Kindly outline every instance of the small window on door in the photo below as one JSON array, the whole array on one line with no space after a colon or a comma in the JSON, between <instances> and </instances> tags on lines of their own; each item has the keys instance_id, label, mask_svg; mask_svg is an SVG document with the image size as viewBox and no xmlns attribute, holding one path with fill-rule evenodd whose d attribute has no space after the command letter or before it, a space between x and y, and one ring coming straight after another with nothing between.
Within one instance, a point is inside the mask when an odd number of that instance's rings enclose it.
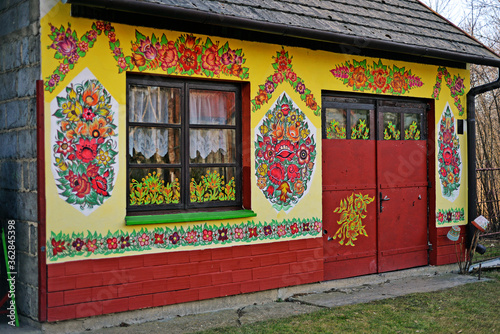
<instances>
[{"instance_id":1,"label":"small window on door","mask_svg":"<svg viewBox=\"0 0 500 334\"><path fill-rule=\"evenodd\" d=\"M378 140L421 140L426 139L425 121L426 104L421 102L416 102L385 100L381 100L377 102L378 121L379 125L378 130Z\"/></svg>"}]
</instances>

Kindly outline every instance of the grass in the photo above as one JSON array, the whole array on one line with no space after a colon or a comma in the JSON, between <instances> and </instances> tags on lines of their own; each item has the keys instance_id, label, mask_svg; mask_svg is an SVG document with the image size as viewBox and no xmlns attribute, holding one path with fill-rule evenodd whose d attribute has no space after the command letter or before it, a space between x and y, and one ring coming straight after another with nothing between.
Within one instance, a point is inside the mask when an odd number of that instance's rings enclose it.
<instances>
[{"instance_id":1,"label":"grass","mask_svg":"<svg viewBox=\"0 0 500 334\"><path fill-rule=\"evenodd\" d=\"M464 285L438 292L413 294L402 297L367 303L322 310L309 314L282 319L256 323L242 326L215 329L201 332L205 334L216 333L257 333L261 334L272 333L378 333L500 333L500 318L498 314L500 307L500 271L491 271L483 273L492 279L491 281Z\"/></svg>"},{"instance_id":2,"label":"grass","mask_svg":"<svg viewBox=\"0 0 500 334\"><path fill-rule=\"evenodd\" d=\"M485 239L481 238L479 242L481 244L485 246L486 247L486 251L483 255L476 253L475 254L473 258L473 262L475 263L494 258L500 257L500 239Z\"/></svg>"}]
</instances>

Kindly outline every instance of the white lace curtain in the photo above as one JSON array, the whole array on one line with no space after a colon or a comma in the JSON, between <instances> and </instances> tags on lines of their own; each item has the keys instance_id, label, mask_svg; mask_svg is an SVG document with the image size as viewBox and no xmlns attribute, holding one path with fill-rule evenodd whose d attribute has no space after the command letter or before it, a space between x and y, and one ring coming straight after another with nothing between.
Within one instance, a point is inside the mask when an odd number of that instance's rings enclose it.
<instances>
[{"instance_id":1,"label":"white lace curtain","mask_svg":"<svg viewBox=\"0 0 500 334\"><path fill-rule=\"evenodd\" d=\"M226 93L190 90L190 124L234 124L233 120L229 119L234 113L234 97ZM131 86L130 91L130 107L133 111L130 115L129 121L136 122L159 123L168 123L169 108L168 110L168 90L158 87L143 87ZM145 158L150 159L156 152L162 157L168 153L168 129L135 127L130 127L129 132L129 155L133 156L134 150L143 154ZM190 131L190 158L195 159L198 152L204 160L212 152L216 152L220 149L225 155L229 143L232 147L233 136L228 137L231 132L214 129L198 129Z\"/></svg>"}]
</instances>

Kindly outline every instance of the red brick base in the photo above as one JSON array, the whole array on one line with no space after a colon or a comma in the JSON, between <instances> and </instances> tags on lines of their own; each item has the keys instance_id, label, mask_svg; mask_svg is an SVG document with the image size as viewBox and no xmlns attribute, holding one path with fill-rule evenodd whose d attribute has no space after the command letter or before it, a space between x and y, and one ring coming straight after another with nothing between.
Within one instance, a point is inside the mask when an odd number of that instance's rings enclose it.
<instances>
[{"instance_id":1,"label":"red brick base","mask_svg":"<svg viewBox=\"0 0 500 334\"><path fill-rule=\"evenodd\" d=\"M48 279L48 321L58 321L166 305L226 296L323 281L323 251L321 238L280 242L268 244L240 246L203 250L174 252L94 260L86 260L55 264L47 265Z\"/></svg>"}]
</instances>

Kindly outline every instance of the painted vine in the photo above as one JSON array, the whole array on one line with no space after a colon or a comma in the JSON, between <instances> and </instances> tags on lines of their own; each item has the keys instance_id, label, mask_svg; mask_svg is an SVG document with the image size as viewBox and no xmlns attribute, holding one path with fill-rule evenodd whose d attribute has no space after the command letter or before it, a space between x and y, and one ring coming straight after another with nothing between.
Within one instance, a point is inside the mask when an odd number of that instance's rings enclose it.
<instances>
[{"instance_id":1,"label":"painted vine","mask_svg":"<svg viewBox=\"0 0 500 334\"><path fill-rule=\"evenodd\" d=\"M348 197L340 201L340 206L333 211L340 214L340 218L337 222L340 226L339 228L333 237L335 239L339 238L339 245L355 246L354 241L356 241L358 236L362 235L368 237L365 227L362 223L362 219L366 218L367 205L374 201L375 197L370 198L369 195L357 194L353 193Z\"/></svg>"},{"instance_id":2,"label":"painted vine","mask_svg":"<svg viewBox=\"0 0 500 334\"><path fill-rule=\"evenodd\" d=\"M78 256L83 256L87 257L99 254L105 255L129 252L139 252L154 249L179 249L187 246L228 245L234 245L238 243L248 243L265 240L279 240L285 238L295 238L320 235L322 231L322 224L319 218L305 219L294 219L289 220L277 221L266 223L250 221L246 223L234 225L225 224L217 225L201 224L186 228L180 227L159 227L152 229L142 228L138 231L134 230L128 232L119 230L113 233L109 231L105 235L95 232L65 234L61 232L57 233L52 232L47 244L47 256L50 261L55 261L59 259Z\"/></svg>"},{"instance_id":3,"label":"painted vine","mask_svg":"<svg viewBox=\"0 0 500 334\"><path fill-rule=\"evenodd\" d=\"M378 94L383 93L387 93L395 95L401 95L407 93L414 88L424 86L421 78L412 74L411 70L406 71L404 67L400 68L395 65L391 67L384 65L380 59L378 63L373 62L373 65L368 65L366 59L362 61L357 61L353 59L352 62L349 60L342 64L338 64L335 68L330 71L334 77L341 80L344 85L353 89L353 91L370 92Z\"/></svg>"},{"instance_id":4,"label":"painted vine","mask_svg":"<svg viewBox=\"0 0 500 334\"><path fill-rule=\"evenodd\" d=\"M153 174L149 173L141 180L142 182L132 179L130 183L130 195L129 204L132 205L166 204L172 204L179 203L180 199L180 185L178 179L176 179L171 183L165 183L164 180L160 180L159 176L154 171Z\"/></svg>"},{"instance_id":5,"label":"painted vine","mask_svg":"<svg viewBox=\"0 0 500 334\"><path fill-rule=\"evenodd\" d=\"M159 38L152 34L151 38L136 30L136 41L131 42L131 55L126 56L114 28L110 22L97 21L92 23L91 29L85 33L79 38L77 32L73 30L69 22L67 28L61 25L59 29L49 23L51 30L49 37L53 43L46 48L55 50L54 58L60 60L59 64L52 74L45 78L45 90L52 92L75 66L81 58L85 57L97 40L103 33L107 36L111 52L117 63L119 73L136 69L140 71L161 69L169 74L191 75L195 74L210 77L218 77L222 74L246 80L249 76L249 68L242 65L246 62L242 49L231 49L228 42L219 47L220 41L213 41L208 37L204 40L191 34L180 35L176 40L168 40L165 33Z\"/></svg>"},{"instance_id":6,"label":"painted vine","mask_svg":"<svg viewBox=\"0 0 500 334\"><path fill-rule=\"evenodd\" d=\"M205 175L201 176L201 180L198 184L195 179L191 179L190 184L190 201L199 203L203 202L218 201L233 201L236 199L235 184L235 180L233 176L226 184L224 180L224 176L222 176L216 171L207 170Z\"/></svg>"},{"instance_id":7,"label":"painted vine","mask_svg":"<svg viewBox=\"0 0 500 334\"><path fill-rule=\"evenodd\" d=\"M451 97L454 99L454 103L457 108L459 112L459 116L462 116L464 113L464 109L462 103L462 97L464 96L466 88L464 84L464 79L459 76L461 75L454 75L453 79L446 67L438 67L438 73L436 77L436 83L433 88L432 98L439 100L439 96L441 91L443 79L450 90Z\"/></svg>"},{"instance_id":8,"label":"painted vine","mask_svg":"<svg viewBox=\"0 0 500 334\"><path fill-rule=\"evenodd\" d=\"M258 110L271 99L273 94L278 86L284 82L289 83L294 90L300 95L301 100L305 102L307 107L311 109L316 116L320 115L321 109L310 89L307 88L303 79L301 78L294 72L292 64L292 58L282 46L282 50L276 52L276 56L273 56L274 62L272 66L275 71L275 73L266 78L265 84L260 85L256 96L251 100L253 113Z\"/></svg>"}]
</instances>

